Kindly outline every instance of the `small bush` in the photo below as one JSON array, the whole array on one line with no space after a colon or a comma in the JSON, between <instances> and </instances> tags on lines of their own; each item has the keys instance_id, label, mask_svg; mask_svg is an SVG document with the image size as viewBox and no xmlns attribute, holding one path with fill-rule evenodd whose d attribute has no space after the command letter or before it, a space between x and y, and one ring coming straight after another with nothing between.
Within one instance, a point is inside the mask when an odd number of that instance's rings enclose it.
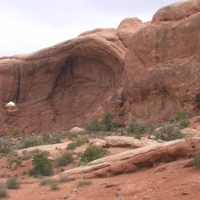
<instances>
[{"instance_id":1,"label":"small bush","mask_svg":"<svg viewBox=\"0 0 200 200\"><path fill-rule=\"evenodd\" d=\"M41 180L39 184L40 186L44 186L52 184L52 182L53 182L55 181L49 178L45 178Z\"/></svg>"},{"instance_id":2,"label":"small bush","mask_svg":"<svg viewBox=\"0 0 200 200\"><path fill-rule=\"evenodd\" d=\"M200 152L199 152L195 154L194 157L193 161L195 166L195 167L200 168Z\"/></svg>"},{"instance_id":3,"label":"small bush","mask_svg":"<svg viewBox=\"0 0 200 200\"><path fill-rule=\"evenodd\" d=\"M20 135L19 131L17 130L15 130L13 134L13 137L19 137Z\"/></svg>"},{"instance_id":4,"label":"small bush","mask_svg":"<svg viewBox=\"0 0 200 200\"><path fill-rule=\"evenodd\" d=\"M134 118L128 128L128 132L131 133L140 134L144 133L146 126L146 124L142 122L137 122Z\"/></svg>"},{"instance_id":5,"label":"small bush","mask_svg":"<svg viewBox=\"0 0 200 200\"><path fill-rule=\"evenodd\" d=\"M71 163L72 163L74 159L73 160L73 156L71 152L69 151L63 153L61 153L63 154L59 157L55 159L55 167L59 167L66 166Z\"/></svg>"},{"instance_id":6,"label":"small bush","mask_svg":"<svg viewBox=\"0 0 200 200\"><path fill-rule=\"evenodd\" d=\"M27 151L26 150L22 151L23 156L22 154L21 158L23 160L29 160L31 158L31 154Z\"/></svg>"},{"instance_id":7,"label":"small bush","mask_svg":"<svg viewBox=\"0 0 200 200\"><path fill-rule=\"evenodd\" d=\"M12 151L10 141L10 139L6 137L7 138L0 138L0 153L7 154L11 152Z\"/></svg>"},{"instance_id":8,"label":"small bush","mask_svg":"<svg viewBox=\"0 0 200 200\"><path fill-rule=\"evenodd\" d=\"M180 130L180 129L177 124L167 124L162 127L160 127L158 131L157 131L153 134L157 140L161 139L159 140L170 141L175 140L183 138L184 135L183 134Z\"/></svg>"},{"instance_id":9,"label":"small bush","mask_svg":"<svg viewBox=\"0 0 200 200\"><path fill-rule=\"evenodd\" d=\"M30 170L29 169L29 174L32 176L36 177L41 176L48 176L52 174L53 170L53 166L51 162L47 157L47 154L45 152L41 152L41 153L35 155L33 159L33 163L32 161L34 167Z\"/></svg>"},{"instance_id":10,"label":"small bush","mask_svg":"<svg viewBox=\"0 0 200 200\"><path fill-rule=\"evenodd\" d=\"M78 182L77 187L82 187L87 186L92 184L91 180L84 179L86 180L82 180Z\"/></svg>"},{"instance_id":11,"label":"small bush","mask_svg":"<svg viewBox=\"0 0 200 200\"><path fill-rule=\"evenodd\" d=\"M58 184L56 181L53 181L50 185L50 189L53 191L58 190L59 189Z\"/></svg>"},{"instance_id":12,"label":"small bush","mask_svg":"<svg viewBox=\"0 0 200 200\"><path fill-rule=\"evenodd\" d=\"M69 182L70 181L69 177L65 176L67 175L64 175L60 176L59 182Z\"/></svg>"},{"instance_id":13,"label":"small bush","mask_svg":"<svg viewBox=\"0 0 200 200\"><path fill-rule=\"evenodd\" d=\"M185 120L181 120L179 123L179 128L182 129L187 127L191 124L190 123L189 119L184 119Z\"/></svg>"},{"instance_id":14,"label":"small bush","mask_svg":"<svg viewBox=\"0 0 200 200\"><path fill-rule=\"evenodd\" d=\"M101 122L102 125L102 129L105 131L111 131L120 126L120 123L114 120L115 114L109 111L105 113Z\"/></svg>"},{"instance_id":15,"label":"small bush","mask_svg":"<svg viewBox=\"0 0 200 200\"><path fill-rule=\"evenodd\" d=\"M69 144L68 145L66 148L68 150L73 150L77 148L75 147L78 147L84 144L85 142L85 140L76 139L75 141Z\"/></svg>"},{"instance_id":16,"label":"small bush","mask_svg":"<svg viewBox=\"0 0 200 200\"><path fill-rule=\"evenodd\" d=\"M188 118L187 113L180 111L176 111L174 117L169 120L170 123L176 123L178 124L180 129L181 129L185 128L189 126L190 122Z\"/></svg>"},{"instance_id":17,"label":"small bush","mask_svg":"<svg viewBox=\"0 0 200 200\"><path fill-rule=\"evenodd\" d=\"M88 163L92 161L103 157L104 156L108 154L108 150L104 148L100 147L93 146L89 146L89 148L88 146L82 155L81 153L81 155L80 164L82 165L81 163Z\"/></svg>"},{"instance_id":18,"label":"small bush","mask_svg":"<svg viewBox=\"0 0 200 200\"><path fill-rule=\"evenodd\" d=\"M8 189L18 189L20 186L20 184L15 177L12 177L8 179L6 183Z\"/></svg>"},{"instance_id":19,"label":"small bush","mask_svg":"<svg viewBox=\"0 0 200 200\"><path fill-rule=\"evenodd\" d=\"M6 187L5 183L0 182L0 198L3 198L8 196L7 188Z\"/></svg>"},{"instance_id":20,"label":"small bush","mask_svg":"<svg viewBox=\"0 0 200 200\"><path fill-rule=\"evenodd\" d=\"M95 119L90 122L85 122L83 125L84 129L88 131L96 131L96 132L100 130L100 126L97 119Z\"/></svg>"}]
</instances>

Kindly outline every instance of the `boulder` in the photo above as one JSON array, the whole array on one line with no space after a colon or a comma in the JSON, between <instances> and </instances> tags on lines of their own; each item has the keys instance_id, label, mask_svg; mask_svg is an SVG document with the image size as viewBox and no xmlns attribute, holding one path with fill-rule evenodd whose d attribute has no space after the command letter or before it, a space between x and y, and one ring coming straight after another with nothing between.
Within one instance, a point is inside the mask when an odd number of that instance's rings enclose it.
<instances>
[{"instance_id":1,"label":"boulder","mask_svg":"<svg viewBox=\"0 0 200 200\"><path fill-rule=\"evenodd\" d=\"M77 133L84 132L86 130L83 128L75 127L73 128L68 132L73 133Z\"/></svg>"},{"instance_id":2,"label":"boulder","mask_svg":"<svg viewBox=\"0 0 200 200\"><path fill-rule=\"evenodd\" d=\"M152 23L163 21L178 21L186 18L191 16L192 15L197 13L200 12L200 0L182 0L164 7L158 10L154 15L152 21Z\"/></svg>"},{"instance_id":3,"label":"boulder","mask_svg":"<svg viewBox=\"0 0 200 200\"><path fill-rule=\"evenodd\" d=\"M127 18L122 21L117 28L117 35L122 42L125 47L127 48L129 46L131 37L132 37L133 33L134 33L140 29L146 26L141 20L135 17L133 18Z\"/></svg>"},{"instance_id":4,"label":"boulder","mask_svg":"<svg viewBox=\"0 0 200 200\"><path fill-rule=\"evenodd\" d=\"M78 147L72 152L75 154L79 154L77 155L83 154L87 147L85 146L80 146L82 147Z\"/></svg>"},{"instance_id":5,"label":"boulder","mask_svg":"<svg viewBox=\"0 0 200 200\"><path fill-rule=\"evenodd\" d=\"M89 141L89 145L92 146L101 147L105 147L106 145L106 141L105 141L101 139L93 139Z\"/></svg>"},{"instance_id":6,"label":"boulder","mask_svg":"<svg viewBox=\"0 0 200 200\"><path fill-rule=\"evenodd\" d=\"M142 137L141 140L133 138L134 137L118 136L109 136L104 138L107 147L125 147L138 148L154 144L156 144L159 142L155 141L145 138Z\"/></svg>"},{"instance_id":7,"label":"boulder","mask_svg":"<svg viewBox=\"0 0 200 200\"><path fill-rule=\"evenodd\" d=\"M17 169L17 163L15 162L13 163L12 164L10 169L12 170L10 171L13 171Z\"/></svg>"}]
</instances>

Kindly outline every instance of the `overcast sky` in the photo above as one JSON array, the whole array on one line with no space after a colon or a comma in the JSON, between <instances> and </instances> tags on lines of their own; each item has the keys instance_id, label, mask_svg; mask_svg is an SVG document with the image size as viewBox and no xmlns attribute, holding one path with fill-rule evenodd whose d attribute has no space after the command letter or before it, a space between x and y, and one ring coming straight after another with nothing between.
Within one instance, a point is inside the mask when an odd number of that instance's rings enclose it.
<instances>
[{"instance_id":1,"label":"overcast sky","mask_svg":"<svg viewBox=\"0 0 200 200\"><path fill-rule=\"evenodd\" d=\"M0 0L0 56L7 56L24 53L29 53L75 37L85 31L97 28L116 28L124 18L133 17L137 17L144 21L150 21L154 13L160 8L178 0L29 0Z\"/></svg>"}]
</instances>

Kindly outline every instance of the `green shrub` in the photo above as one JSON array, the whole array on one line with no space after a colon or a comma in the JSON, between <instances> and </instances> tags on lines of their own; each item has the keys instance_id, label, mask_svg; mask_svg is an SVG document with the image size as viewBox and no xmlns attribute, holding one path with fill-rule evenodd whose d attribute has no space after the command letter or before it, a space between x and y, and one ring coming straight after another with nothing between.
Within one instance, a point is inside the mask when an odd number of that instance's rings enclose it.
<instances>
[{"instance_id":1,"label":"green shrub","mask_svg":"<svg viewBox=\"0 0 200 200\"><path fill-rule=\"evenodd\" d=\"M188 127L190 124L190 122L188 118L187 113L180 111L176 111L174 117L169 120L170 123L174 123L178 124L180 129L182 129Z\"/></svg>"},{"instance_id":2,"label":"green shrub","mask_svg":"<svg viewBox=\"0 0 200 200\"><path fill-rule=\"evenodd\" d=\"M83 163L88 163L94 160L101 158L106 155L108 154L108 150L104 148L100 147L92 146L88 146L90 147L87 147L83 154L81 154L80 164Z\"/></svg>"},{"instance_id":3,"label":"green shrub","mask_svg":"<svg viewBox=\"0 0 200 200\"><path fill-rule=\"evenodd\" d=\"M75 142L71 142L71 144L70 142L66 148L66 150L72 150L76 149L77 145L77 143Z\"/></svg>"},{"instance_id":4,"label":"green shrub","mask_svg":"<svg viewBox=\"0 0 200 200\"><path fill-rule=\"evenodd\" d=\"M179 128L182 129L187 127L191 124L190 123L189 119L184 119L180 121L179 124Z\"/></svg>"},{"instance_id":5,"label":"green shrub","mask_svg":"<svg viewBox=\"0 0 200 200\"><path fill-rule=\"evenodd\" d=\"M8 179L6 183L8 189L18 189L20 186L20 184L15 177L12 177Z\"/></svg>"},{"instance_id":6,"label":"green shrub","mask_svg":"<svg viewBox=\"0 0 200 200\"><path fill-rule=\"evenodd\" d=\"M0 198L3 198L8 196L7 188L6 187L5 183L0 182Z\"/></svg>"},{"instance_id":7,"label":"green shrub","mask_svg":"<svg viewBox=\"0 0 200 200\"><path fill-rule=\"evenodd\" d=\"M183 138L184 135L183 134L180 130L180 129L177 124L166 124L153 134L157 140L159 140L170 141Z\"/></svg>"},{"instance_id":8,"label":"green shrub","mask_svg":"<svg viewBox=\"0 0 200 200\"><path fill-rule=\"evenodd\" d=\"M174 117L169 120L170 123L176 122L180 122L182 120L187 119L187 114L184 112L180 111L176 111Z\"/></svg>"},{"instance_id":9,"label":"green shrub","mask_svg":"<svg viewBox=\"0 0 200 200\"><path fill-rule=\"evenodd\" d=\"M10 164L10 166L14 163L16 163L18 167L21 163L21 161L16 158L8 158L7 161L9 166Z\"/></svg>"},{"instance_id":10,"label":"green shrub","mask_svg":"<svg viewBox=\"0 0 200 200\"><path fill-rule=\"evenodd\" d=\"M142 122L138 123L140 122L136 122L136 121L134 118L128 128L128 131L129 133L140 134L144 133L146 126L146 124Z\"/></svg>"},{"instance_id":11,"label":"green shrub","mask_svg":"<svg viewBox=\"0 0 200 200\"><path fill-rule=\"evenodd\" d=\"M85 122L83 125L84 129L88 131L96 131L96 132L100 130L100 126L97 119L95 119L90 122Z\"/></svg>"},{"instance_id":12,"label":"green shrub","mask_svg":"<svg viewBox=\"0 0 200 200\"><path fill-rule=\"evenodd\" d=\"M200 168L200 152L199 152L195 154L194 157L193 161L195 166L195 167Z\"/></svg>"},{"instance_id":13,"label":"green shrub","mask_svg":"<svg viewBox=\"0 0 200 200\"><path fill-rule=\"evenodd\" d=\"M113 113L109 111L105 113L101 122L102 126L102 129L105 131L111 131L115 129L115 128L120 126L119 122L115 121L114 118L115 117L114 113Z\"/></svg>"},{"instance_id":14,"label":"green shrub","mask_svg":"<svg viewBox=\"0 0 200 200\"><path fill-rule=\"evenodd\" d=\"M15 130L13 134L13 137L19 137L20 135L19 131L17 130Z\"/></svg>"},{"instance_id":15,"label":"green shrub","mask_svg":"<svg viewBox=\"0 0 200 200\"><path fill-rule=\"evenodd\" d=\"M55 159L55 167L59 167L66 166L71 163L72 163L74 159L73 158L73 154L69 151L67 151L63 153L62 152L61 156Z\"/></svg>"},{"instance_id":16,"label":"green shrub","mask_svg":"<svg viewBox=\"0 0 200 200\"><path fill-rule=\"evenodd\" d=\"M66 148L68 150L73 150L77 148L75 147L78 147L82 145L87 141L84 140L76 139L75 141L69 144L68 145Z\"/></svg>"},{"instance_id":17,"label":"green shrub","mask_svg":"<svg viewBox=\"0 0 200 200\"><path fill-rule=\"evenodd\" d=\"M84 179L86 180L82 180L78 182L77 187L82 187L87 186L92 184L91 180Z\"/></svg>"},{"instance_id":18,"label":"green shrub","mask_svg":"<svg viewBox=\"0 0 200 200\"><path fill-rule=\"evenodd\" d=\"M36 177L41 176L48 176L52 174L53 170L53 166L51 162L47 157L47 154L45 152L41 152L41 153L35 155L32 162L34 167L30 170L29 169L29 174L32 176Z\"/></svg>"}]
</instances>

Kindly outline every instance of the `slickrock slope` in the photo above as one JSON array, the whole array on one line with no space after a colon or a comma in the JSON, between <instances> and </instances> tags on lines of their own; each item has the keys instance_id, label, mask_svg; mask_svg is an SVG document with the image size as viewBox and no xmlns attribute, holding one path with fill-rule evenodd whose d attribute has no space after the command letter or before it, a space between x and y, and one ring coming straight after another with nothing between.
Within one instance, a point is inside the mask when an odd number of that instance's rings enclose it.
<instances>
[{"instance_id":1,"label":"slickrock slope","mask_svg":"<svg viewBox=\"0 0 200 200\"><path fill-rule=\"evenodd\" d=\"M95 112L99 107L104 99L108 96L107 91L113 92L118 83L123 73L123 61L125 48L116 35L116 29L111 29L107 30L98 30L86 33L76 38L39 51L32 54L0 58L0 94L1 110L0 114L1 122L1 131L3 134L10 133L17 129L25 133L38 132L65 129L73 126L73 124L78 124L87 118L84 117L88 111ZM13 113L8 113L4 106L10 100L14 101L19 107L18 111ZM96 103L101 97L101 103Z\"/></svg>"},{"instance_id":2,"label":"slickrock slope","mask_svg":"<svg viewBox=\"0 0 200 200\"><path fill-rule=\"evenodd\" d=\"M85 121L101 116L109 109L116 113L119 120L126 124L135 116L154 123L167 119L177 108L189 111L200 108L200 67L200 23L199 0L190 0L177 3L161 9L155 14L151 23L142 23L139 19L132 18L122 21L117 30L113 29L97 29L83 33L76 38L39 51L31 54L0 58L0 103L1 107L0 116L1 121L0 128L1 134L10 134L17 129L24 133L41 132L65 129L80 125ZM16 112L8 112L4 105L10 101L16 102L18 108Z\"/></svg>"}]
</instances>

